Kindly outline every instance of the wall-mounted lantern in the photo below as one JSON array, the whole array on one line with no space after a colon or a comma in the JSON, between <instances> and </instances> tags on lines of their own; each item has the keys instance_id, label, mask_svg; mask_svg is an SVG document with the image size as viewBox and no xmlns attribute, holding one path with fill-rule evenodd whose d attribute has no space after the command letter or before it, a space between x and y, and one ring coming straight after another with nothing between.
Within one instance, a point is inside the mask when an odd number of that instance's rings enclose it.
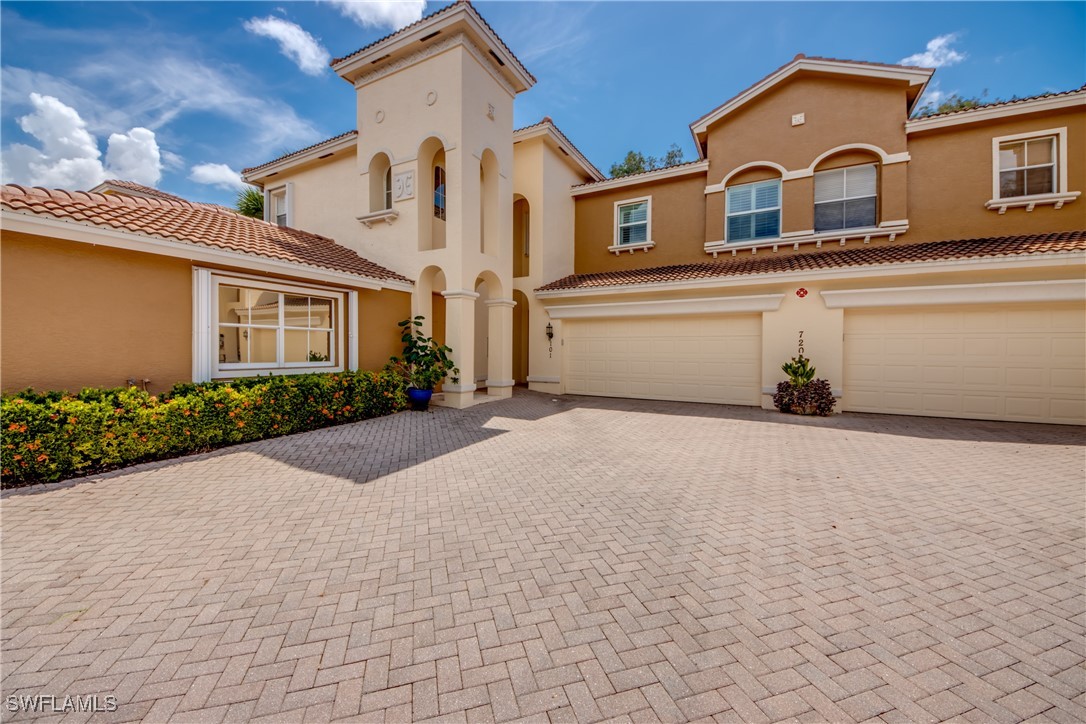
<instances>
[{"instance_id":1,"label":"wall-mounted lantern","mask_svg":"<svg viewBox=\"0 0 1086 724\"><path fill-rule=\"evenodd\" d=\"M552 324L548 323L545 329L546 337L547 335L548 340L553 340L554 334L554 329Z\"/></svg>"}]
</instances>

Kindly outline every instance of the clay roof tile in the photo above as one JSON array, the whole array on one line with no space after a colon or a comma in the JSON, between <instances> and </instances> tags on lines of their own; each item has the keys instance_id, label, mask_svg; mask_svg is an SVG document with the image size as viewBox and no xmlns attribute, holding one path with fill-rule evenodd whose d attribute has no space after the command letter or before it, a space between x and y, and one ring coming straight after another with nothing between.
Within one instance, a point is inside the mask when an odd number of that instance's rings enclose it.
<instances>
[{"instance_id":1,"label":"clay roof tile","mask_svg":"<svg viewBox=\"0 0 1086 724\"><path fill-rule=\"evenodd\" d=\"M783 255L765 255L732 257L725 260L568 276L540 287L537 291L574 291L633 285L655 284L741 276L899 263L903 264L944 260L1001 257L1062 252L1086 251L1086 229L1042 234L966 239L820 251Z\"/></svg>"},{"instance_id":2,"label":"clay roof tile","mask_svg":"<svg viewBox=\"0 0 1086 724\"><path fill-rule=\"evenodd\" d=\"M364 258L329 238L247 217L214 205L162 199L39 188L28 189L17 185L5 185L0 190L0 206L13 212L73 221L91 226L124 229L140 235L217 248L323 269L347 273L382 281L411 282L407 278Z\"/></svg>"}]
</instances>

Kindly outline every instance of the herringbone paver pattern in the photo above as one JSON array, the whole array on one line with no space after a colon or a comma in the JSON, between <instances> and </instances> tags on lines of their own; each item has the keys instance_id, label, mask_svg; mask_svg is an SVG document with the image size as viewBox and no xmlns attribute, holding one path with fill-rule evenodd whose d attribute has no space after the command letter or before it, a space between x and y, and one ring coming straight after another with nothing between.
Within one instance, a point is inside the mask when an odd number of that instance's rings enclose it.
<instances>
[{"instance_id":1,"label":"herringbone paver pattern","mask_svg":"<svg viewBox=\"0 0 1086 724\"><path fill-rule=\"evenodd\" d=\"M509 720L931 721L1086 721L1082 431L1056 427L852 415L813 421L742 408L517 394L513 399L456 412L413 413L259 443L72 483L6 493L3 498L2 694L116 695L120 708L105 719L150 721ZM49 715L56 721L85 721L88 713Z\"/></svg>"}]
</instances>

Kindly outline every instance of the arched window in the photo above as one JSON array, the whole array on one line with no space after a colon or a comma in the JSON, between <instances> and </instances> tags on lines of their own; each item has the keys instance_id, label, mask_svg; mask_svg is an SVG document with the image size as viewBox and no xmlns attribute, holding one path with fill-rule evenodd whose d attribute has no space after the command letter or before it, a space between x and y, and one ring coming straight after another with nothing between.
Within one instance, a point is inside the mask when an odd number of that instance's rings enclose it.
<instances>
[{"instance_id":1,"label":"arched window","mask_svg":"<svg viewBox=\"0 0 1086 724\"><path fill-rule=\"evenodd\" d=\"M392 209L391 161L385 153L377 153L370 162L369 171L370 197L370 211L374 212Z\"/></svg>"},{"instance_id":2,"label":"arched window","mask_svg":"<svg viewBox=\"0 0 1086 724\"><path fill-rule=\"evenodd\" d=\"M446 220L446 176L445 169L441 166L434 166L434 217L442 220Z\"/></svg>"}]
</instances>

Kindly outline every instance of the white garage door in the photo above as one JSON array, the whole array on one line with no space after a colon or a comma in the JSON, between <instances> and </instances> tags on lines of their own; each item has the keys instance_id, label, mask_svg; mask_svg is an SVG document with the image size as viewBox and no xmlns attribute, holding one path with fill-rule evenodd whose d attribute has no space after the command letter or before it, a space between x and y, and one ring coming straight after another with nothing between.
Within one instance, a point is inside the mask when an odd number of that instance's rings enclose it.
<instances>
[{"instance_id":1,"label":"white garage door","mask_svg":"<svg viewBox=\"0 0 1086 724\"><path fill-rule=\"evenodd\" d=\"M949 309L915 308L846 311L845 338L844 406L846 410L931 416L1060 423L1086 424L1086 311L1079 305L1039 305L973 306Z\"/></svg>"},{"instance_id":2,"label":"white garage door","mask_svg":"<svg viewBox=\"0 0 1086 724\"><path fill-rule=\"evenodd\" d=\"M745 315L636 318L567 321L564 326L566 367L565 371L566 389L570 394L752 405L760 405L761 314Z\"/></svg>"}]
</instances>

